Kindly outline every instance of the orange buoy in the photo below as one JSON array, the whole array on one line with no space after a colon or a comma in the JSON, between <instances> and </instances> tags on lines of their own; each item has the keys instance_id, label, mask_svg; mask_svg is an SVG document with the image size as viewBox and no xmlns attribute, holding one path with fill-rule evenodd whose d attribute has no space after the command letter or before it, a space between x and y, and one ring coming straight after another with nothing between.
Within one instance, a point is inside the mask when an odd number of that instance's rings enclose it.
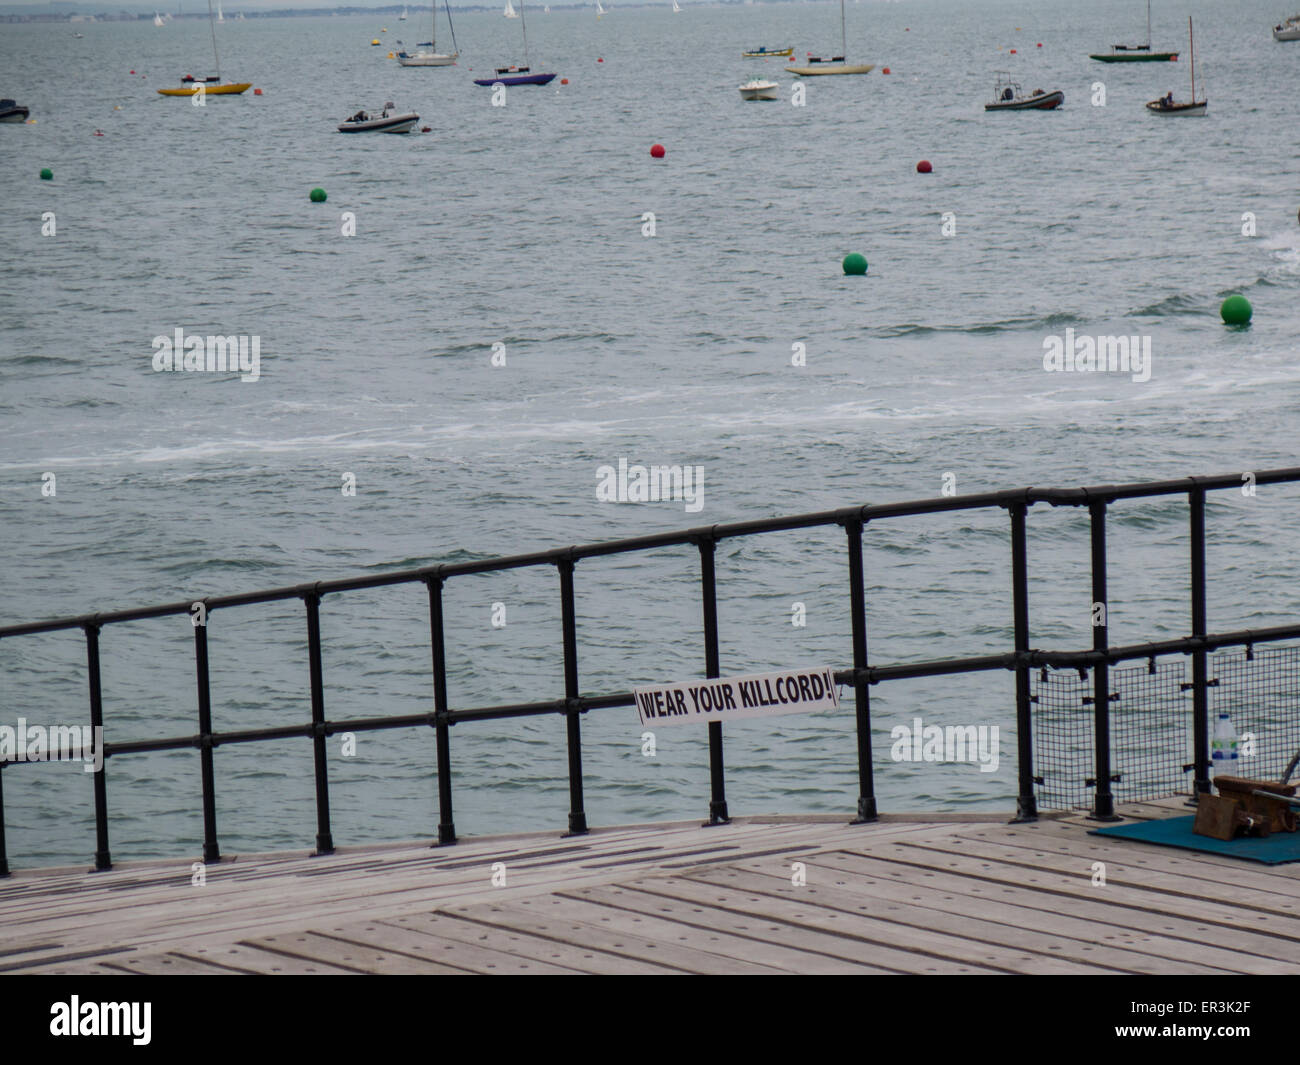
<instances>
[{"instance_id":1,"label":"orange buoy","mask_svg":"<svg viewBox=\"0 0 1300 1065\"><path fill-rule=\"evenodd\" d=\"M666 151L663 145L656 142L650 149L650 153L653 158L660 159L665 158Z\"/></svg>"},{"instance_id":2,"label":"orange buoy","mask_svg":"<svg viewBox=\"0 0 1300 1065\"><path fill-rule=\"evenodd\" d=\"M921 160L916 165L916 169L918 173L932 173L932 164L927 160Z\"/></svg>"}]
</instances>

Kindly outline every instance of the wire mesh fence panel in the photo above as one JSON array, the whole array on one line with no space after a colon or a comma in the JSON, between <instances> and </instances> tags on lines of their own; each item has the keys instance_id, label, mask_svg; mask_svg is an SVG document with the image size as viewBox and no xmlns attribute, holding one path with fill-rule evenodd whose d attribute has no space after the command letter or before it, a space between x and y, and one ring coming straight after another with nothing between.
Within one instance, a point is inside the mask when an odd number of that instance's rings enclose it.
<instances>
[{"instance_id":1,"label":"wire mesh fence panel","mask_svg":"<svg viewBox=\"0 0 1300 1065\"><path fill-rule=\"evenodd\" d=\"M1192 792L1192 701L1190 691L1184 691L1186 660L1180 660L1111 670L1111 747L1114 776L1113 790L1116 802L1139 802Z\"/></svg>"},{"instance_id":2,"label":"wire mesh fence panel","mask_svg":"<svg viewBox=\"0 0 1300 1065\"><path fill-rule=\"evenodd\" d=\"M1227 713L1240 739L1241 754L1235 773L1263 780L1279 780L1291 759L1300 748L1300 646L1286 645L1271 648L1217 653L1209 656L1209 703L1211 736L1218 714Z\"/></svg>"},{"instance_id":3,"label":"wire mesh fence panel","mask_svg":"<svg viewBox=\"0 0 1300 1065\"><path fill-rule=\"evenodd\" d=\"M1033 706L1033 725L1036 796L1039 809L1087 809L1093 800L1091 787L1093 738L1092 717L1085 699L1090 699L1092 690L1090 675L1081 676L1076 670L1056 671L1045 669L1031 673L1031 702Z\"/></svg>"}]
</instances>

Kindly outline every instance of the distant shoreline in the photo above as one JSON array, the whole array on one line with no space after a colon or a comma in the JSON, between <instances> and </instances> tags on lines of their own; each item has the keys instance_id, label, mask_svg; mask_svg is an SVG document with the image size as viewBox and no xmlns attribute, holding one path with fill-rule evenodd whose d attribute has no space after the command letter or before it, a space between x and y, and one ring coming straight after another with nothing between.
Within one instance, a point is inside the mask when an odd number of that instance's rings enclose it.
<instances>
[{"instance_id":1,"label":"distant shoreline","mask_svg":"<svg viewBox=\"0 0 1300 1065\"><path fill-rule=\"evenodd\" d=\"M6 12L0 9L0 23L55 23L80 25L89 23L151 21L155 11L83 13L75 12ZM246 20L274 18L364 15L397 16L403 9L422 8L422 3L376 7L293 8L253 11L240 8L237 0L233 0L231 12L224 21L231 22L233 14L242 13ZM192 12L171 12L170 17L175 20L206 20L208 16L203 0L190 0L199 9ZM788 2L790 0L709 0L708 7L720 4L741 6L758 4ZM500 4L457 4L457 12L497 12ZM669 0L648 3L622 1L615 6L622 9L662 7L668 4ZM590 2L548 4L557 10L578 10L593 6Z\"/></svg>"}]
</instances>

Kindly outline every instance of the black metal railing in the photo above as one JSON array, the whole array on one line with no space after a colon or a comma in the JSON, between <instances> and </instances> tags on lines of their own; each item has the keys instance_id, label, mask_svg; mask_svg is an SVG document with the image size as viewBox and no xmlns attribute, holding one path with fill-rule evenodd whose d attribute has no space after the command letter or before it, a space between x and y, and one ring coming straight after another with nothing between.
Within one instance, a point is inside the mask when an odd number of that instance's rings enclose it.
<instances>
[{"instance_id":1,"label":"black metal railing","mask_svg":"<svg viewBox=\"0 0 1300 1065\"><path fill-rule=\"evenodd\" d=\"M838 525L846 531L853 667L836 671L836 680L854 689L859 790L855 822L876 819L869 687L886 681L998 670L1014 670L1017 732L1017 821L1037 818L1030 671L1044 667L1092 672L1093 817L1114 820L1110 667L1117 662L1191 655L1194 744L1193 792L1209 791L1208 652L1300 637L1300 624L1207 634L1205 508L1209 491L1300 481L1300 468L1067 489L1027 488L887 504L857 506L806 514L709 526L497 558L455 563L156 606L0 627L0 640L79 628L85 633L91 727L104 726L98 635L104 626L190 613L194 632L199 734L103 744L104 768L93 774L96 835L95 869L111 868L106 766L110 758L132 753L197 748L200 756L205 861L219 861L213 752L218 746L300 737L313 740L318 853L332 852L326 738L332 734L423 726L435 729L439 812L438 844L455 843L449 727L462 722L547 714L562 714L567 726L570 834L588 831L583 795L581 715L591 710L634 706L632 693L582 694L578 668L575 573L581 560L693 544L699 551L705 675L719 676L715 551L719 541L769 533ZM862 534L868 524L895 518L990 508L1004 508L1010 517L1013 650L998 654L876 666L869 664ZM560 577L564 698L525 703L453 709L448 704L443 601L445 582L462 576L554 565ZM321 653L320 604L324 596L412 582L427 585L432 656L433 711L426 713L347 720L327 718ZM309 653L310 723L216 733L212 726L207 630L213 614L224 609L298 598L304 602ZM1108 642L1106 529L1107 507L1115 501L1186 494L1189 510L1190 634L1182 638L1114 647ZM1090 651L1031 650L1028 586L1027 514L1034 504L1089 509L1093 638ZM710 792L708 825L727 823L722 723L709 722ZM0 875L6 875L3 792L0 786ZM18 762L0 762L1 771Z\"/></svg>"}]
</instances>

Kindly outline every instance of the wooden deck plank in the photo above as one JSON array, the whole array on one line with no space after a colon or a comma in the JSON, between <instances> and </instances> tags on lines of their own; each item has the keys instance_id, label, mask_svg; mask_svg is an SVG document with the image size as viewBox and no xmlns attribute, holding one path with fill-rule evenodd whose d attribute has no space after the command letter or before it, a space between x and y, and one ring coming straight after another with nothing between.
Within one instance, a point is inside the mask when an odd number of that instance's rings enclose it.
<instances>
[{"instance_id":1,"label":"wooden deck plank","mask_svg":"<svg viewBox=\"0 0 1300 1065\"><path fill-rule=\"evenodd\" d=\"M1090 926L1097 939L1179 961L1202 962L1239 972L1268 974L1293 971L1297 951L1293 942L1266 935L1222 927L1168 914L1133 909L1106 901L1096 888L1096 898L1067 898L1020 884L999 884L958 874L945 875L941 881L920 869L869 857L838 852L817 857L817 865L834 873L871 878L878 892L897 899L942 897L951 912L1002 912L1018 922L1048 930L1062 925L1081 930Z\"/></svg>"},{"instance_id":2,"label":"wooden deck plank","mask_svg":"<svg viewBox=\"0 0 1300 1065\"><path fill-rule=\"evenodd\" d=\"M369 974L385 973L399 975L453 974L466 971L408 953L398 953L346 939L311 931L262 937L242 944L310 964L323 963L356 973Z\"/></svg>"},{"instance_id":3,"label":"wooden deck plank","mask_svg":"<svg viewBox=\"0 0 1300 1065\"><path fill-rule=\"evenodd\" d=\"M233 970L179 954L152 954L143 956L131 955L116 961L102 963L106 969L118 972L127 972L148 975L239 975Z\"/></svg>"},{"instance_id":4,"label":"wooden deck plank","mask_svg":"<svg viewBox=\"0 0 1300 1065\"><path fill-rule=\"evenodd\" d=\"M566 966L590 974L606 975L643 974L680 975L680 971L645 962L633 961L624 956L592 949L578 952L566 951L552 940L474 923L451 915L434 913L413 915L392 920L394 926L416 933L423 932L443 940L455 940L463 943L485 947L520 958L554 964L563 959Z\"/></svg>"},{"instance_id":5,"label":"wooden deck plank","mask_svg":"<svg viewBox=\"0 0 1300 1065\"><path fill-rule=\"evenodd\" d=\"M1047 932L989 919L987 915L954 914L941 908L924 906L914 899L903 902L880 899L864 891L831 884L808 883L796 888L786 876L732 868L703 871L690 877L701 882L797 901L810 900L818 906L850 914L861 914L916 928L997 945L1044 959L1065 959L1099 971L1157 974L1169 971L1165 960L1054 931ZM1200 964L1195 971L1226 974L1231 971Z\"/></svg>"},{"instance_id":6,"label":"wooden deck plank","mask_svg":"<svg viewBox=\"0 0 1300 1065\"><path fill-rule=\"evenodd\" d=\"M173 951L194 961L209 962L214 965L233 969L243 974L308 975L355 975L355 971L317 961L286 957L282 954L270 952L249 944L230 942L217 947L193 946Z\"/></svg>"},{"instance_id":7,"label":"wooden deck plank","mask_svg":"<svg viewBox=\"0 0 1300 1065\"><path fill-rule=\"evenodd\" d=\"M487 925L543 936L574 950L592 948L619 954L637 961L646 961L696 974L773 974L782 972L777 967L727 957L692 946L687 946L636 933L620 931L567 918L551 917L545 899L520 899L510 903L455 907L449 911L468 920Z\"/></svg>"},{"instance_id":8,"label":"wooden deck plank","mask_svg":"<svg viewBox=\"0 0 1300 1065\"><path fill-rule=\"evenodd\" d=\"M656 878L654 892L645 884L638 887L628 885L588 887L575 890L571 895L640 913L657 913L694 928L705 930L719 930L769 943L779 943L836 958L875 966L895 974L995 974L992 970L895 948L879 946L872 948L869 959L859 942L839 935L770 920L761 914L742 914L673 897L670 890L674 880Z\"/></svg>"},{"instance_id":9,"label":"wooden deck plank","mask_svg":"<svg viewBox=\"0 0 1300 1065\"><path fill-rule=\"evenodd\" d=\"M898 845L871 856L927 870L930 876L942 879L956 873L1004 885L1034 887L1060 896L1094 899L1104 890L1106 901L1154 914L1174 914L1231 928L1251 930L1300 942L1300 929L1293 928L1285 919L1267 915L1242 913L1233 907L1188 897L1174 898L1109 880L1105 889L1092 888L1087 865L1071 872L1035 871L1026 867L1011 867L984 857L955 857L951 854Z\"/></svg>"},{"instance_id":10,"label":"wooden deck plank","mask_svg":"<svg viewBox=\"0 0 1300 1065\"><path fill-rule=\"evenodd\" d=\"M939 960L957 959L970 965L1007 973L1100 973L1108 971L1098 967L1054 958L1044 958L970 938L935 932L861 914L849 914L819 906L808 901L794 901L677 877L668 884L658 878L637 882L635 886L647 891L745 914L761 913L768 919L838 935L861 942L862 948L857 957L869 963L873 960L873 950L880 947L901 948Z\"/></svg>"},{"instance_id":11,"label":"wooden deck plank","mask_svg":"<svg viewBox=\"0 0 1300 1065\"><path fill-rule=\"evenodd\" d=\"M376 921L332 928L328 934L356 942L362 942L400 954L410 954L435 964L450 973L487 974L525 974L566 975L578 974L580 970L560 965L553 959L538 959L449 936L447 930L458 922L447 917L436 929L431 924L421 928L409 927L386 921Z\"/></svg>"},{"instance_id":12,"label":"wooden deck plank","mask_svg":"<svg viewBox=\"0 0 1300 1065\"><path fill-rule=\"evenodd\" d=\"M1200 879L1190 884L1186 878L1169 876L1141 868L1129 861L1119 857L1107 860L1106 880L1108 885L1119 882L1137 888L1172 896L1180 896L1224 903L1243 909L1290 918L1300 931L1300 900L1293 894L1286 894L1252 884L1249 891L1243 890L1241 881L1250 881L1250 869L1242 869L1234 883L1226 884L1216 880ZM1082 851L1071 854L1064 854L1046 849L1009 846L1003 841L990 841L964 836L960 838L908 841L906 846L962 856L996 858L1005 864L1029 869L1067 873L1090 872L1096 853L1089 836L1081 843Z\"/></svg>"},{"instance_id":13,"label":"wooden deck plank","mask_svg":"<svg viewBox=\"0 0 1300 1065\"><path fill-rule=\"evenodd\" d=\"M669 917L633 913L626 910L602 905L596 901L564 895L550 895L531 902L549 917L605 926L616 932L649 936L668 944L675 942L737 961L753 962L794 973L834 974L839 973L882 973L886 970L838 958L833 958L784 945L736 936L716 930L705 931L673 920Z\"/></svg>"}]
</instances>

